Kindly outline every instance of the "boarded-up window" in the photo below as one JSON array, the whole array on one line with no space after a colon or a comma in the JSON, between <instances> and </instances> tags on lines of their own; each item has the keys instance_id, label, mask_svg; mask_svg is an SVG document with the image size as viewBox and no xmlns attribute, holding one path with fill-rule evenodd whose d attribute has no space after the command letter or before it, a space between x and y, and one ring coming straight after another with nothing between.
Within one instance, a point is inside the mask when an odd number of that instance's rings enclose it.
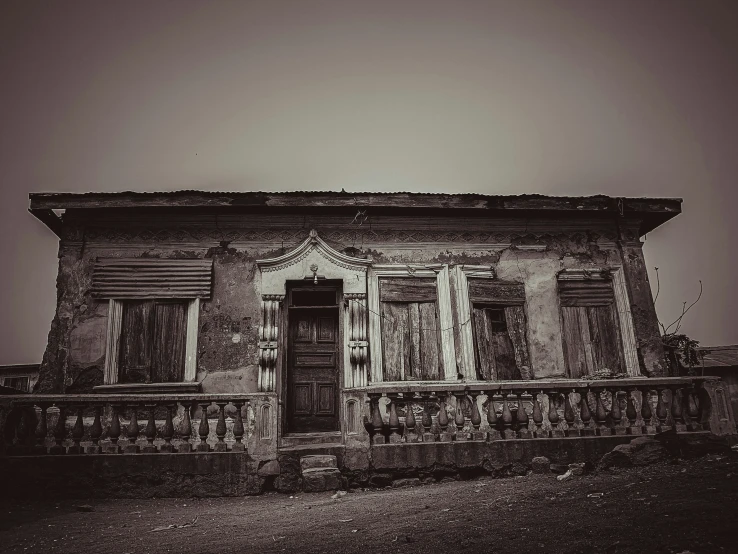
<instances>
[{"instance_id":1,"label":"boarded-up window","mask_svg":"<svg viewBox=\"0 0 738 554\"><path fill-rule=\"evenodd\" d=\"M569 377L576 378L607 369L614 373L624 372L624 364L619 323L611 280L601 279L559 280L559 292L561 305L562 335L564 355Z\"/></svg>"},{"instance_id":2,"label":"boarded-up window","mask_svg":"<svg viewBox=\"0 0 738 554\"><path fill-rule=\"evenodd\" d=\"M119 372L119 381L126 383L148 383L179 382L183 380L185 355L186 325L186 303L182 302L156 300L158 301L124 301L120 343Z\"/></svg>"},{"instance_id":3,"label":"boarded-up window","mask_svg":"<svg viewBox=\"0 0 738 554\"><path fill-rule=\"evenodd\" d=\"M521 368L530 366L528 347L526 336L526 320L524 306L524 288L522 284L501 282L496 280L476 279L469 279L469 296L472 306L472 318L474 333L475 360L478 378L485 380L519 380L530 376Z\"/></svg>"},{"instance_id":4,"label":"boarded-up window","mask_svg":"<svg viewBox=\"0 0 738 554\"><path fill-rule=\"evenodd\" d=\"M384 381L411 380L438 380L443 373L440 326L438 316L436 279L412 278L402 279L384 279L380 281L380 301Z\"/></svg>"},{"instance_id":5,"label":"boarded-up window","mask_svg":"<svg viewBox=\"0 0 738 554\"><path fill-rule=\"evenodd\" d=\"M27 376L16 376L12 377L5 377L3 384L6 387L12 388L21 391L26 392L30 392L30 378Z\"/></svg>"}]
</instances>

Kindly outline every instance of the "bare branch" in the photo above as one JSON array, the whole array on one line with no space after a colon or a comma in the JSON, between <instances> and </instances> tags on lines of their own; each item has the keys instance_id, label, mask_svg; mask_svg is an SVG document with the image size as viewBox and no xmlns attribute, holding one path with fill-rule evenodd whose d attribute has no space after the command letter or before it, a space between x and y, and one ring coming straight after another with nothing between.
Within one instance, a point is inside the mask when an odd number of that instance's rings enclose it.
<instances>
[{"instance_id":1,"label":"bare branch","mask_svg":"<svg viewBox=\"0 0 738 554\"><path fill-rule=\"evenodd\" d=\"M700 300L703 293L703 285L701 280L699 280L700 287L700 291L698 297L686 308L686 302L683 303L683 309L681 315L673 322L665 328L665 332L662 334L667 334L666 331L668 331L672 326L676 325L675 329L674 334L676 334L680 327L683 318L694 305Z\"/></svg>"},{"instance_id":2,"label":"bare branch","mask_svg":"<svg viewBox=\"0 0 738 554\"><path fill-rule=\"evenodd\" d=\"M655 266L655 270L657 282L657 290L655 295L653 299L653 303L655 307L655 305L657 300L660 292L660 287L659 268Z\"/></svg>"}]
</instances>

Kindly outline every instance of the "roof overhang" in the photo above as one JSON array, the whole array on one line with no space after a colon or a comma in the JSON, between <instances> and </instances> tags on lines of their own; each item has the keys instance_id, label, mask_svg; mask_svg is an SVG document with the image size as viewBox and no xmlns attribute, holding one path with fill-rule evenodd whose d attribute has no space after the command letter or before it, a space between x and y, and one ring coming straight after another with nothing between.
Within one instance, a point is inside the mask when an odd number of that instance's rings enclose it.
<instances>
[{"instance_id":1,"label":"roof overhang","mask_svg":"<svg viewBox=\"0 0 738 554\"><path fill-rule=\"evenodd\" d=\"M299 211L328 212L370 208L384 212L411 212L436 213L461 212L466 216L554 217L580 217L587 216L636 218L641 221L640 234L644 235L680 213L682 200L678 198L621 198L605 196L564 197L539 195L510 195L394 193L300 192L216 192L184 190L169 192L65 193L30 193L30 212L59 236L62 222L53 210L158 210L256 211L295 212Z\"/></svg>"}]
</instances>

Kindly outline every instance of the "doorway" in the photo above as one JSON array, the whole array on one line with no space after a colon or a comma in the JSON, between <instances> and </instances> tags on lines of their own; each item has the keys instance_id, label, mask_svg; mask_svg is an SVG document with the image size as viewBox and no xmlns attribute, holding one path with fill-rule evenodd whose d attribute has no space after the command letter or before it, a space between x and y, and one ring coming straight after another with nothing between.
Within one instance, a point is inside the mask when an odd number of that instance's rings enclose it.
<instances>
[{"instance_id":1,"label":"doorway","mask_svg":"<svg viewBox=\"0 0 738 554\"><path fill-rule=\"evenodd\" d=\"M337 286L323 285L308 286L300 284L289 289L286 384L287 428L288 433L307 433L339 431L338 407L340 342L338 297L339 291Z\"/></svg>"}]
</instances>

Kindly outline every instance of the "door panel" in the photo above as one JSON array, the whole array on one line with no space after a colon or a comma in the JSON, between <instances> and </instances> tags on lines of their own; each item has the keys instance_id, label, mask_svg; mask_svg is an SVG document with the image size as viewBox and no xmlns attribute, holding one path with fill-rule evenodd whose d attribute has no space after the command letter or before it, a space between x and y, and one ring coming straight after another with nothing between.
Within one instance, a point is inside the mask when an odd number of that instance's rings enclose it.
<instances>
[{"instance_id":1,"label":"door panel","mask_svg":"<svg viewBox=\"0 0 738 554\"><path fill-rule=\"evenodd\" d=\"M288 431L293 433L334 431L339 429L337 406L338 380L338 308L308 308L290 307L289 312L287 387L287 423Z\"/></svg>"}]
</instances>

